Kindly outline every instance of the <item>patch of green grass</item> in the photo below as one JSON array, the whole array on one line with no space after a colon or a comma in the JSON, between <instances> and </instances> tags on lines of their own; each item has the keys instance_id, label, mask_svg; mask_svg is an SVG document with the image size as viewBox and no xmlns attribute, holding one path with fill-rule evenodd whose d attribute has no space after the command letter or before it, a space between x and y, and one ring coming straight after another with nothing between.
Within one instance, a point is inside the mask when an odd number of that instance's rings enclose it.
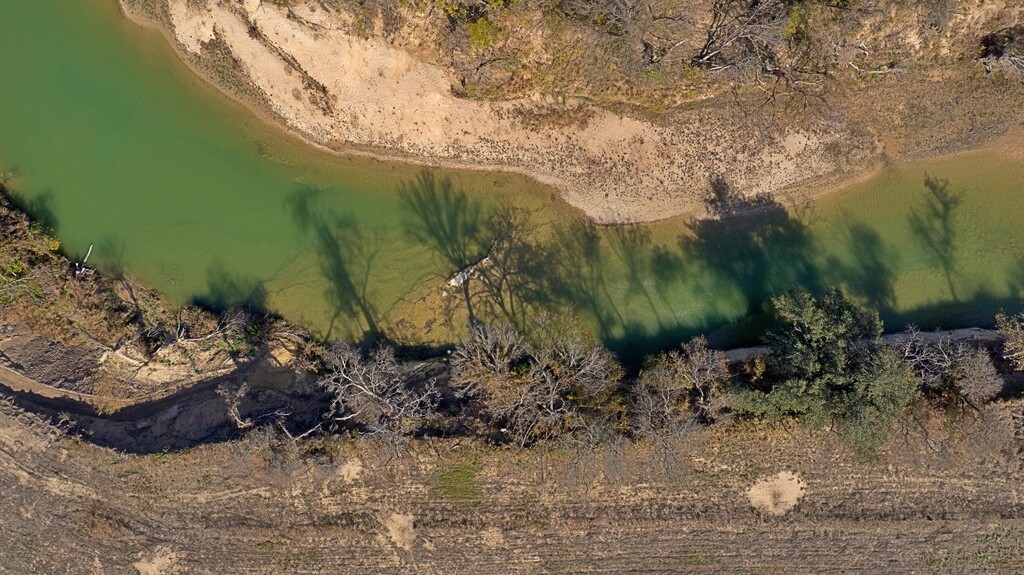
<instances>
[{"instance_id":1,"label":"patch of green grass","mask_svg":"<svg viewBox=\"0 0 1024 575\"><path fill-rule=\"evenodd\" d=\"M256 549L261 551L268 552L274 551L280 548L281 544L272 540L266 540L260 542L255 545Z\"/></svg>"},{"instance_id":2,"label":"patch of green grass","mask_svg":"<svg viewBox=\"0 0 1024 575\"><path fill-rule=\"evenodd\" d=\"M466 30L467 36L473 48L479 51L487 50L498 36L500 31L498 27L486 18L479 18L478 20L466 24Z\"/></svg>"},{"instance_id":3,"label":"patch of green grass","mask_svg":"<svg viewBox=\"0 0 1024 575\"><path fill-rule=\"evenodd\" d=\"M482 464L475 462L462 462L444 467L438 473L434 490L440 495L454 502L470 502L478 500L481 494L481 490L477 480L478 475L483 468Z\"/></svg>"}]
</instances>

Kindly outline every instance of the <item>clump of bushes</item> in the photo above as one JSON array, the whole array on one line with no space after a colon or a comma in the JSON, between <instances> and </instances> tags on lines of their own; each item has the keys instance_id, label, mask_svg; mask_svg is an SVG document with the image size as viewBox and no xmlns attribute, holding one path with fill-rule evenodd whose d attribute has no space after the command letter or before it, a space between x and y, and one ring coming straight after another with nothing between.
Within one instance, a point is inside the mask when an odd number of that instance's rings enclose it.
<instances>
[{"instance_id":1,"label":"clump of bushes","mask_svg":"<svg viewBox=\"0 0 1024 575\"><path fill-rule=\"evenodd\" d=\"M426 418L434 412L438 404L439 394L436 379L431 378L417 381L409 377L396 360L393 349L382 346L368 353L346 343L335 343L328 347L314 347L311 353L320 373L318 382L332 397L328 415L337 422L353 425L364 433L378 438L391 445L398 445L417 432Z\"/></svg>"},{"instance_id":2,"label":"clump of bushes","mask_svg":"<svg viewBox=\"0 0 1024 575\"><path fill-rule=\"evenodd\" d=\"M988 349L971 342L954 340L948 337L929 338L912 327L899 339L894 342L893 347L903 360L910 365L924 394L939 404L965 404L976 407L994 399L1003 388L1004 383L996 368Z\"/></svg>"},{"instance_id":3,"label":"clump of bushes","mask_svg":"<svg viewBox=\"0 0 1024 575\"><path fill-rule=\"evenodd\" d=\"M474 22L470 22L466 24L466 31L467 37L472 47L477 50L486 50L499 37L500 31L498 27L485 17L481 17Z\"/></svg>"},{"instance_id":4,"label":"clump of bushes","mask_svg":"<svg viewBox=\"0 0 1024 575\"><path fill-rule=\"evenodd\" d=\"M866 456L874 454L885 441L894 422L904 415L922 393L909 365L881 340L882 323L877 314L863 309L849 300L837 289L829 289L820 300L801 290L781 294L771 301L777 320L776 326L767 332L765 340L771 350L767 358L767 378L757 387L737 387L734 392L736 410L771 420L794 418L813 428L828 427L835 430Z\"/></svg>"},{"instance_id":5,"label":"clump of bushes","mask_svg":"<svg viewBox=\"0 0 1024 575\"><path fill-rule=\"evenodd\" d=\"M557 440L600 442L618 436L663 440L695 427L730 418L755 418L770 421L795 421L811 429L829 429L865 457L873 457L886 441L893 426L915 408L927 404L975 409L996 397L1004 384L987 349L977 344L909 331L888 344L883 339L880 316L855 304L837 289L828 289L818 298L801 289L783 293L770 300L775 323L763 336L769 352L733 371L724 353L711 348L704 337L697 337L674 350L650 357L638 373L628 377L611 352L590 336L573 316L542 315L526 332L508 324L473 325L467 338L452 351L444 368L426 380L419 369L403 368L388 347L367 354L343 343L317 349L312 365L332 397L331 414L337 423L398 445L407 438L432 432L475 434L518 447ZM1018 335L1006 341L1007 357L1016 357L1024 338L1024 318L1000 318L1000 325Z\"/></svg>"},{"instance_id":6,"label":"clump of bushes","mask_svg":"<svg viewBox=\"0 0 1024 575\"><path fill-rule=\"evenodd\" d=\"M456 349L451 358L452 373L451 382L458 396L469 400L467 407L473 417L479 417L496 428L501 436L521 446L573 433L598 437L614 426L621 413L617 392L622 372L613 355L590 336L574 320L543 318L535 335L530 339L510 325L489 326L479 325L473 327L469 338Z\"/></svg>"},{"instance_id":7,"label":"clump of bushes","mask_svg":"<svg viewBox=\"0 0 1024 575\"><path fill-rule=\"evenodd\" d=\"M650 357L633 386L629 398L632 432L639 437L663 437L681 432L692 424L710 422L720 407L721 387L730 377L727 359L723 352L709 348L706 338L700 336L683 345L680 349Z\"/></svg>"}]
</instances>

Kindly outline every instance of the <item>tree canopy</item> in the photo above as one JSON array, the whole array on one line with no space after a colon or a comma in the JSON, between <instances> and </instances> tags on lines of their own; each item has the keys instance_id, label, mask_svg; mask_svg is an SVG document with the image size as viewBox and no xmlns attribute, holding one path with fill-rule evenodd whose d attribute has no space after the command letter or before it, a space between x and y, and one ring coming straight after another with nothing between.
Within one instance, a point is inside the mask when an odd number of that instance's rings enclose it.
<instances>
[{"instance_id":1,"label":"tree canopy","mask_svg":"<svg viewBox=\"0 0 1024 575\"><path fill-rule=\"evenodd\" d=\"M882 323L877 313L865 310L851 301L838 289L830 288L820 299L803 290L791 291L772 298L772 306L776 321L764 338L770 349L768 364L771 377L765 388L740 390L737 394L737 410L776 420L797 417L807 426L831 428L847 439L863 454L870 456L884 443L893 424L919 396L920 391L909 365L881 341Z\"/></svg>"}]
</instances>

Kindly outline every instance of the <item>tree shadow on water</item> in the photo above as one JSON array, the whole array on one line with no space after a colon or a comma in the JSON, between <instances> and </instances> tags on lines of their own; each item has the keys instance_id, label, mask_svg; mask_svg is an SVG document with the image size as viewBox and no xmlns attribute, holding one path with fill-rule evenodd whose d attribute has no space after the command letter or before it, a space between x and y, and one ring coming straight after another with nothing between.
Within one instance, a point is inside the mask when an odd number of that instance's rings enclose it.
<instances>
[{"instance_id":1,"label":"tree shadow on water","mask_svg":"<svg viewBox=\"0 0 1024 575\"><path fill-rule=\"evenodd\" d=\"M896 330L911 324L925 330L940 329L952 329L972 327L990 328L994 326L996 314L1001 311L1012 314L1024 311L1024 307L1019 293L1007 296L984 289L979 289L957 301L927 304L883 316L887 330Z\"/></svg>"},{"instance_id":2,"label":"tree shadow on water","mask_svg":"<svg viewBox=\"0 0 1024 575\"><path fill-rule=\"evenodd\" d=\"M267 311L267 292L262 281L252 278L235 275L221 267L216 266L210 268L207 273L207 293L193 299L193 303L209 309L221 311L230 309L245 308L262 312Z\"/></svg>"},{"instance_id":3,"label":"tree shadow on water","mask_svg":"<svg viewBox=\"0 0 1024 575\"><path fill-rule=\"evenodd\" d=\"M665 313L671 314L674 321L678 324L679 318L662 287L676 279L675 272L681 271L681 262L666 251L655 247L650 229L639 225L623 225L611 228L607 235L612 252L625 267L627 275L626 303L637 297L641 297L644 303L650 310L660 330L667 329L663 317Z\"/></svg>"},{"instance_id":4,"label":"tree shadow on water","mask_svg":"<svg viewBox=\"0 0 1024 575\"><path fill-rule=\"evenodd\" d=\"M559 228L548 251L547 285L557 301L573 305L596 326L596 334L629 365L637 366L644 355L675 345L692 334L712 332L740 320L729 332L743 334L752 321L748 316L761 311L763 300L775 293L799 284L814 290L821 287L821 271L815 262L816 250L807 222L814 214L785 208L765 197L746 198L732 192L721 177L713 180L708 201L713 218L691 222L673 245L654 241L650 228L638 226L599 227L584 221Z\"/></svg>"},{"instance_id":5,"label":"tree shadow on water","mask_svg":"<svg viewBox=\"0 0 1024 575\"><path fill-rule=\"evenodd\" d=\"M719 294L708 294L709 299L720 299L723 291L728 291L745 305L747 313L759 309L766 298L775 293L796 285L804 286L813 291L821 287L820 272L814 262L816 251L807 223L812 213L788 210L772 199L760 196L749 199L729 191L724 180L718 179L712 181L711 211L720 217L698 220L691 225L689 233L678 238L682 258L696 263L707 276L717 280Z\"/></svg>"},{"instance_id":6,"label":"tree shadow on water","mask_svg":"<svg viewBox=\"0 0 1024 575\"><path fill-rule=\"evenodd\" d=\"M912 231L929 252L933 259L943 270L951 296L954 301L959 301L955 283L956 244L957 234L954 222L956 212L963 200L963 195L951 189L948 179L939 179L926 175L924 182L926 190L924 208L913 210L907 218Z\"/></svg>"},{"instance_id":7,"label":"tree shadow on water","mask_svg":"<svg viewBox=\"0 0 1024 575\"><path fill-rule=\"evenodd\" d=\"M109 234L102 236L95 246L94 252L91 257L92 261L96 261L100 262L103 271L113 278L121 279L125 276L127 256L126 253L126 245L123 239L119 236Z\"/></svg>"},{"instance_id":8,"label":"tree shadow on water","mask_svg":"<svg viewBox=\"0 0 1024 575\"><path fill-rule=\"evenodd\" d=\"M591 222L581 220L559 227L554 235L555 240L550 243L545 259L550 266L545 278L548 291L555 299L575 306L595 323L598 337L606 341L615 336L617 329L626 329L626 319L619 308L620 304L610 290L610 278L608 272L608 262L612 254L603 241L599 228Z\"/></svg>"},{"instance_id":9,"label":"tree shadow on water","mask_svg":"<svg viewBox=\"0 0 1024 575\"><path fill-rule=\"evenodd\" d=\"M372 339L380 334L376 311L369 299L368 288L374 261L382 248L380 238L359 224L353 216L324 209L318 200L322 191L308 187L304 187L291 194L287 200L298 227L313 239L322 275L328 282L327 295L333 307L333 313L324 334L325 338L332 338L338 318L344 317L359 324L361 328L365 325L364 338Z\"/></svg>"},{"instance_id":10,"label":"tree shadow on water","mask_svg":"<svg viewBox=\"0 0 1024 575\"><path fill-rule=\"evenodd\" d=\"M1019 257L1010 267L1008 275L1010 284L1011 293L1016 297L1024 297L1024 257Z\"/></svg>"},{"instance_id":11,"label":"tree shadow on water","mask_svg":"<svg viewBox=\"0 0 1024 575\"><path fill-rule=\"evenodd\" d=\"M845 261L838 258L830 258L827 264L830 283L841 284L848 294L865 302L871 307L878 310L883 316L891 314L896 305L896 298L894 284L894 269L898 262L898 252L885 243L877 231L860 222L847 223L844 231L846 250L853 261Z\"/></svg>"},{"instance_id":12,"label":"tree shadow on water","mask_svg":"<svg viewBox=\"0 0 1024 575\"><path fill-rule=\"evenodd\" d=\"M513 205L507 200L491 210L488 225L494 236L487 257L475 270L481 287L479 311L491 318L501 318L524 330L528 328L531 311L549 306L553 301L543 281L548 271L545 249L536 238L539 233L531 211Z\"/></svg>"},{"instance_id":13,"label":"tree shadow on water","mask_svg":"<svg viewBox=\"0 0 1024 575\"><path fill-rule=\"evenodd\" d=\"M415 179L400 186L399 195L408 215L406 222L406 231L413 239L439 256L455 273L478 263L488 254L493 246L495 234L490 224L490 216L479 201L473 199L463 190L457 189L449 178L438 179L430 170L422 170ZM460 285L464 293L470 319L474 319L470 286L471 274L465 274Z\"/></svg>"},{"instance_id":14,"label":"tree shadow on water","mask_svg":"<svg viewBox=\"0 0 1024 575\"><path fill-rule=\"evenodd\" d=\"M14 205L20 210L29 215L33 222L37 222L45 231L55 234L59 227L59 222L54 205L54 196L52 191L47 191L41 194L31 198L25 198L19 195L13 195L6 191L6 188L0 188L10 197Z\"/></svg>"}]
</instances>

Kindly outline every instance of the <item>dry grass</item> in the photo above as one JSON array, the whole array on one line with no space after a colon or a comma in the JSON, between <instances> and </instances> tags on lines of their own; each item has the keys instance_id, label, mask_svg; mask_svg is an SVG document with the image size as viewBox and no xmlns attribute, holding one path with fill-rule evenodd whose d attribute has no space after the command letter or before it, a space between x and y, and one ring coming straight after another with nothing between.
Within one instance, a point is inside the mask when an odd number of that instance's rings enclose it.
<instances>
[{"instance_id":1,"label":"dry grass","mask_svg":"<svg viewBox=\"0 0 1024 575\"><path fill-rule=\"evenodd\" d=\"M420 443L410 456L385 458L372 443L329 440L311 453L261 432L240 441L155 456L124 456L51 433L45 425L6 406L0 415L0 470L4 568L17 573L90 572L98 562L104 573L159 566L185 573L393 573L397 572L498 573L634 573L654 571L697 573L829 572L834 573L1015 573L1024 568L1020 440L1013 439L1009 413L1020 404L993 405L982 417L928 424L929 436L913 430L894 440L878 464L865 464L829 436L751 425L696 432L665 450L641 443L587 454L563 450L515 452L444 442ZM764 477L777 477L780 470L792 471L806 487L795 506L781 516L756 511L747 495Z\"/></svg>"}]
</instances>

